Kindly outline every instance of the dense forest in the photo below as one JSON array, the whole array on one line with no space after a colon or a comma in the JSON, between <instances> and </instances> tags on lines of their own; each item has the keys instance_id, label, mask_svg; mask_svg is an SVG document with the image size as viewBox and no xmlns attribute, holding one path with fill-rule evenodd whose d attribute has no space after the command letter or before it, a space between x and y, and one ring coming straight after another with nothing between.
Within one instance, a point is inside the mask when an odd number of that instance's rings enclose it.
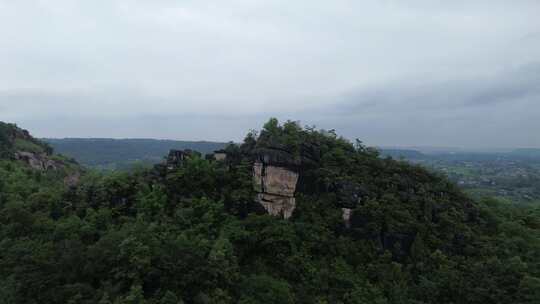
<instances>
[{"instance_id":1,"label":"dense forest","mask_svg":"<svg viewBox=\"0 0 540 304\"><path fill-rule=\"evenodd\" d=\"M82 167L70 159L53 154L51 149L14 125L0 123L0 303L389 303L540 303L540 208L503 204L495 199L474 200L446 178L416 165L383 157L359 141L352 143L329 131L306 127L290 121L282 124L271 118L259 132L249 132L242 144L226 146L226 160L221 161L194 153L171 166L161 165L132 172L99 173ZM278 151L271 157L294 164L300 176L296 193L296 208L289 219L268 215L254 199L253 164L262 155L269 155L270 151ZM352 210L349 220L344 221L343 208Z\"/></svg>"}]
</instances>

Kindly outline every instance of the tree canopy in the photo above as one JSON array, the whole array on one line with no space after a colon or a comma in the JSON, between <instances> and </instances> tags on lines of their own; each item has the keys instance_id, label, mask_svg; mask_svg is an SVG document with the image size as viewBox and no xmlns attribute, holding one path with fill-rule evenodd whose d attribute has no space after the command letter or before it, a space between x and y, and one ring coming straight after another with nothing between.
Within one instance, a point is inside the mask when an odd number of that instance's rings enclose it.
<instances>
[{"instance_id":1,"label":"tree canopy","mask_svg":"<svg viewBox=\"0 0 540 304\"><path fill-rule=\"evenodd\" d=\"M157 166L152 169L104 174L89 171L84 173L79 184L69 186L54 172L32 170L22 162L4 157L0 161L0 303L369 303L540 303L540 208L517 207L489 199L479 201L471 199L445 178L406 162L380 157L375 150L339 137L334 131L318 130L289 121L282 124L272 118L260 131L250 131L242 144L226 147L227 160L223 162L208 160L195 155L180 166L170 169ZM255 203L251 172L254 157L266 148L290 153L302 174L297 193L297 207L290 219L286 220L259 212ZM353 209L350 227L342 221L342 208Z\"/></svg>"}]
</instances>

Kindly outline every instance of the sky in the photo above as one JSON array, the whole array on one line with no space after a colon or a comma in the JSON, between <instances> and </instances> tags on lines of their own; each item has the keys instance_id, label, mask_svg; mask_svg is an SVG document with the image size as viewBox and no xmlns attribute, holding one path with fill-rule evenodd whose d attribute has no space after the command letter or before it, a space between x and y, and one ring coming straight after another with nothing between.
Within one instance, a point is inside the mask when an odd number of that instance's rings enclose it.
<instances>
[{"instance_id":1,"label":"sky","mask_svg":"<svg viewBox=\"0 0 540 304\"><path fill-rule=\"evenodd\" d=\"M271 117L334 130L348 139L360 139L372 146L434 146L478 148L540 147L540 1L536 0L349 0L300 0L292 1L232 0L225 1L137 0L0 0L0 120L16 123L39 137L80 137L159 138L192 140L239 141L251 129L258 129Z\"/></svg>"}]
</instances>

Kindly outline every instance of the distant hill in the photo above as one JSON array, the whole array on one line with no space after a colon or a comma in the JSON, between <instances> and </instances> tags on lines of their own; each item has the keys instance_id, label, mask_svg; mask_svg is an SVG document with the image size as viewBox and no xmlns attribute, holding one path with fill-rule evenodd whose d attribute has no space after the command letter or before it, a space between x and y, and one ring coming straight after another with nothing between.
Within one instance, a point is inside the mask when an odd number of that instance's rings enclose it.
<instances>
[{"instance_id":1,"label":"distant hill","mask_svg":"<svg viewBox=\"0 0 540 304\"><path fill-rule=\"evenodd\" d=\"M520 149L516 149L511 152L511 154L519 156L527 157L540 158L540 149L536 148L522 148Z\"/></svg>"},{"instance_id":2,"label":"distant hill","mask_svg":"<svg viewBox=\"0 0 540 304\"><path fill-rule=\"evenodd\" d=\"M136 139L76 138L54 139L48 138L43 140L52 146L54 150L64 155L72 157L82 164L87 166L105 169L125 169L131 167L137 163L148 164L152 164L160 162L170 149L190 149L203 153L210 153L214 151L225 147L227 143L200 141L183 141L167 140L145 139Z\"/></svg>"}]
</instances>

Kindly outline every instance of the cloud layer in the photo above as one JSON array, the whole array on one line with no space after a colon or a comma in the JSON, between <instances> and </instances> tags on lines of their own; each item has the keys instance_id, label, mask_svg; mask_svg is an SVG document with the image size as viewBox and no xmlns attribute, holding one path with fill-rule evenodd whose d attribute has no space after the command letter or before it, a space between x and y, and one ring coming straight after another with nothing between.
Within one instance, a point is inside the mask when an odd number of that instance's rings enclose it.
<instances>
[{"instance_id":1,"label":"cloud layer","mask_svg":"<svg viewBox=\"0 0 540 304\"><path fill-rule=\"evenodd\" d=\"M84 1L66 0L0 1L0 120L15 121L40 136L147 137L186 139L240 140L247 129L259 127L270 115L335 129L351 138L360 138L371 145L433 145L483 147L540 147L540 20L537 16L540 2L533 0L506 1L502 0L450 1L427 0L315 1L174 1L110 0Z\"/></svg>"}]
</instances>

